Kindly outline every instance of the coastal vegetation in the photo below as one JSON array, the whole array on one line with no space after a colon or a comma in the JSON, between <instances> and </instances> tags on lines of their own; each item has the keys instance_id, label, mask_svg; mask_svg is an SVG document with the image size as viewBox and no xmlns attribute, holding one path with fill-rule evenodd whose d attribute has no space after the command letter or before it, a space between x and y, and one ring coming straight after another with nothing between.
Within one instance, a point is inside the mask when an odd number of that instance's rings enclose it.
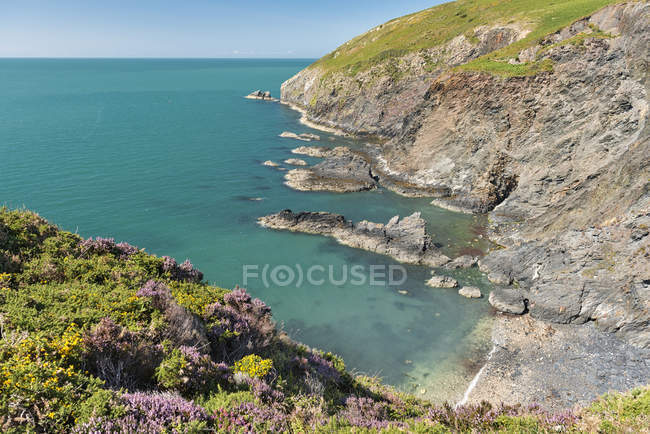
<instances>
[{"instance_id":1,"label":"coastal vegetation","mask_svg":"<svg viewBox=\"0 0 650 434\"><path fill-rule=\"evenodd\" d=\"M527 33L524 37L500 49L493 51L462 65L463 70L483 71L499 75L513 76L526 75L549 70L552 66L549 60L511 63L521 51L536 45L547 36L604 7L618 2L614 0L579 0L542 2L534 0L510 0L504 1L482 0L458 0L437 6L387 22L347 42L313 64L311 68L317 67L329 73L341 72L351 76L377 65L417 52L425 53L432 48L441 46L462 35L471 42L478 42L474 32L479 26L514 26Z\"/></svg>"},{"instance_id":2,"label":"coastal vegetation","mask_svg":"<svg viewBox=\"0 0 650 434\"><path fill-rule=\"evenodd\" d=\"M367 432L528 431L532 432L588 430L595 426L608 432L647 426L650 391L646 388L623 395L606 396L583 411L550 413L536 406L508 406L485 403L458 407L433 405L381 384L376 378L352 376L340 358L292 341L274 325L270 310L261 300L251 298L244 289L226 290L204 283L202 274L187 261L180 264L170 257L157 257L133 246L104 238L86 239L62 230L30 211L0 209L0 425L4 432L273 432Z\"/></svg>"}]
</instances>

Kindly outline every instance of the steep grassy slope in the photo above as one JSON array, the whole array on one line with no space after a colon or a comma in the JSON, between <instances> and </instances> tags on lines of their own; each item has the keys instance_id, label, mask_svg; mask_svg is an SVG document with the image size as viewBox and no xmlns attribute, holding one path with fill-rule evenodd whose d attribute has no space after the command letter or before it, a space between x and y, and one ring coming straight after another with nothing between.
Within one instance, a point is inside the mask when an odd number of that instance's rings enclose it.
<instances>
[{"instance_id":1,"label":"steep grassy slope","mask_svg":"<svg viewBox=\"0 0 650 434\"><path fill-rule=\"evenodd\" d=\"M515 58L519 52L538 43L545 36L559 30L607 5L618 3L614 0L582 0L560 1L518 0L497 1L493 0L461 0L447 3L416 13L389 21L344 44L312 65L311 68L321 68L328 72L344 72L351 75L392 58L397 58L416 51L424 51L447 43L458 36L464 35L470 40L476 40L473 30L480 26L501 26L514 25L524 30L525 35L515 43L489 54L481 61L470 62L465 68L479 70L503 71L504 67L492 64L497 61L504 62L511 58Z\"/></svg>"},{"instance_id":2,"label":"steep grassy slope","mask_svg":"<svg viewBox=\"0 0 650 434\"><path fill-rule=\"evenodd\" d=\"M436 407L381 385L375 378L351 377L338 357L313 350L287 339L272 323L269 309L258 299L253 300L242 290L228 291L202 283L202 275L187 262L179 265L169 257L158 258L125 243L100 238L86 240L52 226L32 212L0 210L0 427L3 432L153 432L372 432L385 431L442 432L453 431L554 432L559 427L576 430L591 426L636 428L647 422L648 390L640 390L629 396L614 396L581 413L550 414L535 407L476 405L455 409L450 406Z\"/></svg>"}]
</instances>

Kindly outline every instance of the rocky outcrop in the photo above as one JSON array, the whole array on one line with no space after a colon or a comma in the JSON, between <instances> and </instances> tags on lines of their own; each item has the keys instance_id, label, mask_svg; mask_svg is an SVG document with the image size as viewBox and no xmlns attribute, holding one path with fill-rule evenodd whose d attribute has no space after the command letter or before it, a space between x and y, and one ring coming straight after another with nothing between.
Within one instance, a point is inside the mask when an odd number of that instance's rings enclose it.
<instances>
[{"instance_id":1,"label":"rocky outcrop","mask_svg":"<svg viewBox=\"0 0 650 434\"><path fill-rule=\"evenodd\" d=\"M342 71L330 73L316 66L305 69L284 83L281 89L281 100L297 106L306 111L308 119L319 124L340 129L356 135L370 135L395 136L402 132L406 121L416 109L427 93L431 81L438 77L449 67L459 65L507 45L525 36L527 32L514 25L510 26L477 27L471 35L460 35L444 45L402 56L396 59L389 59L355 75Z\"/></svg>"},{"instance_id":2,"label":"rocky outcrop","mask_svg":"<svg viewBox=\"0 0 650 434\"><path fill-rule=\"evenodd\" d=\"M579 327L538 321L528 316L498 316L492 335L494 347L490 357L476 382L476 386L469 395L468 403L477 404L484 400L509 404L519 403L523 405L536 404L548 409L567 409L579 404L584 404L608 392L629 390L633 388L646 385L650 374L650 351L636 347L610 334L602 332L592 323Z\"/></svg>"},{"instance_id":3,"label":"rocky outcrop","mask_svg":"<svg viewBox=\"0 0 650 434\"><path fill-rule=\"evenodd\" d=\"M284 163L289 165L300 166L306 166L307 164L304 160L300 159L293 158L289 159L284 160Z\"/></svg>"},{"instance_id":4,"label":"rocky outcrop","mask_svg":"<svg viewBox=\"0 0 650 434\"><path fill-rule=\"evenodd\" d=\"M251 99L269 101L278 101L277 99L272 97L270 91L264 91L258 90L251 93L244 98Z\"/></svg>"},{"instance_id":5,"label":"rocky outcrop","mask_svg":"<svg viewBox=\"0 0 650 434\"><path fill-rule=\"evenodd\" d=\"M482 294L479 288L470 286L465 286L467 287L463 287L457 292L462 296L468 298L481 298Z\"/></svg>"},{"instance_id":6,"label":"rocky outcrop","mask_svg":"<svg viewBox=\"0 0 650 434\"><path fill-rule=\"evenodd\" d=\"M263 162L262 165L269 167L278 167L279 165L279 164L271 160L267 160Z\"/></svg>"},{"instance_id":7,"label":"rocky outcrop","mask_svg":"<svg viewBox=\"0 0 650 434\"><path fill-rule=\"evenodd\" d=\"M305 133L297 134L292 132L288 132L286 131L278 135L280 136L278 137L296 139L294 140L308 141L308 142L313 140L318 141L320 140L320 136L310 133Z\"/></svg>"},{"instance_id":8,"label":"rocky outcrop","mask_svg":"<svg viewBox=\"0 0 650 434\"><path fill-rule=\"evenodd\" d=\"M324 161L310 168L304 169L295 169L288 172L285 176L285 184L294 189L302 191L316 191L351 192L371 190L377 187L377 180L372 173L370 163L367 157L346 147L338 147L326 153Z\"/></svg>"},{"instance_id":9,"label":"rocky outcrop","mask_svg":"<svg viewBox=\"0 0 650 434\"><path fill-rule=\"evenodd\" d=\"M445 265L445 268L450 269L462 269L474 267L479 262L479 258L474 256L468 255L463 255L456 258L449 263Z\"/></svg>"},{"instance_id":10,"label":"rocky outcrop","mask_svg":"<svg viewBox=\"0 0 650 434\"><path fill-rule=\"evenodd\" d=\"M295 154L305 155L313 157L322 158L326 157L331 153L332 149L326 147L316 146L300 146L300 147L293 149L291 152Z\"/></svg>"},{"instance_id":11,"label":"rocky outcrop","mask_svg":"<svg viewBox=\"0 0 650 434\"><path fill-rule=\"evenodd\" d=\"M458 38L441 47L440 69L420 67L419 52L399 57L397 73L391 73L383 63L353 76L319 70L315 65L283 84L282 98L302 106L311 120L359 134L377 134L387 139L369 151L371 171L385 186L403 194L435 197L435 204L455 210L490 214L490 238L506 249L493 250L480 264L497 285L515 285L527 293L529 315L549 322L579 324L594 320L605 331L615 332L639 346L650 346L650 237L646 234L650 225L650 169L648 51L650 40L650 3L632 2L608 7L543 38L511 60L515 64L533 60L553 67L527 75L505 76L449 68L523 37L519 28L495 28L482 35L479 52L467 48L478 43Z\"/></svg>"},{"instance_id":12,"label":"rocky outcrop","mask_svg":"<svg viewBox=\"0 0 650 434\"><path fill-rule=\"evenodd\" d=\"M274 229L323 235L332 237L344 245L390 256L403 263L416 264L437 267L449 262L449 258L442 254L434 245L430 237L426 232L426 223L417 212L402 219L398 216L394 217L386 224L368 222L364 220L356 223L347 220L341 215L322 212L304 212L294 213L290 210L285 210L278 213L258 218L260 225Z\"/></svg>"},{"instance_id":13,"label":"rocky outcrop","mask_svg":"<svg viewBox=\"0 0 650 434\"><path fill-rule=\"evenodd\" d=\"M435 288L454 288L458 287L458 281L455 279L448 276L441 276L433 275L428 281L427 279L426 285Z\"/></svg>"},{"instance_id":14,"label":"rocky outcrop","mask_svg":"<svg viewBox=\"0 0 650 434\"><path fill-rule=\"evenodd\" d=\"M517 315L525 314L527 300L523 291L516 289L496 289L491 291L488 300L491 306L495 308L499 312Z\"/></svg>"}]
</instances>

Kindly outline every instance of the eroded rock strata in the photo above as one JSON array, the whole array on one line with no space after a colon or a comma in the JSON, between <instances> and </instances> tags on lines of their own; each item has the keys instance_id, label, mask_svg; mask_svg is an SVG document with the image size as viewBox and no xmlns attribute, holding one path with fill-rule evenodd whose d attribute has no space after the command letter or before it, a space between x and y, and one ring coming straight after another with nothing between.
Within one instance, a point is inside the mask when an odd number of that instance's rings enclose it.
<instances>
[{"instance_id":1,"label":"eroded rock strata","mask_svg":"<svg viewBox=\"0 0 650 434\"><path fill-rule=\"evenodd\" d=\"M366 156L358 152L353 151L346 147L337 147L329 151L317 151L318 155L324 155L323 161L309 168L290 170L285 176L285 184L294 189L303 191L356 192L370 190L377 187L377 179L372 173L370 162Z\"/></svg>"},{"instance_id":2,"label":"eroded rock strata","mask_svg":"<svg viewBox=\"0 0 650 434\"><path fill-rule=\"evenodd\" d=\"M485 399L494 402L519 402L525 405L537 404L545 408L564 409L589 402L592 398L614 390L627 390L647 384L650 367L650 351L639 348L611 334L600 332L593 323L578 327L561 324L552 324L534 319L529 316L501 316L496 322L493 332L494 349L469 397L468 403L478 403Z\"/></svg>"},{"instance_id":3,"label":"eroded rock strata","mask_svg":"<svg viewBox=\"0 0 650 434\"><path fill-rule=\"evenodd\" d=\"M393 217L387 224L375 223L366 221L354 222L347 220L341 215L322 212L301 212L295 213L290 210L285 210L278 213L258 218L259 223L263 226L274 229L323 235L332 237L344 245L390 256L403 263L416 264L437 267L449 262L449 258L441 253L434 245L430 237L426 232L426 223L417 212L401 219L397 216Z\"/></svg>"}]
</instances>

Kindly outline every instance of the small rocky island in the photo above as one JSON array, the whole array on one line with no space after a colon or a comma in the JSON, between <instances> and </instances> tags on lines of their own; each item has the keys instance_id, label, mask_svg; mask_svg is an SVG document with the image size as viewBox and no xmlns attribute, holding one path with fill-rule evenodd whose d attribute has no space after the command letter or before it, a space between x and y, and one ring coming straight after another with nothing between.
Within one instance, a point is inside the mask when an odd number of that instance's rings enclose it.
<instances>
[{"instance_id":1,"label":"small rocky island","mask_svg":"<svg viewBox=\"0 0 650 434\"><path fill-rule=\"evenodd\" d=\"M278 99L272 97L270 91L266 91L256 90L245 97L245 98L250 99L269 101L278 101Z\"/></svg>"},{"instance_id":2,"label":"small rocky island","mask_svg":"<svg viewBox=\"0 0 650 434\"><path fill-rule=\"evenodd\" d=\"M323 235L333 237L341 244L389 256L401 262L406 263L438 267L448 263L450 259L439 251L426 231L426 222L417 212L407 217L402 218L395 216L386 224L369 222L364 220L356 223L345 219L342 215L324 212L301 212L295 213L287 209L275 214L262 217L258 219L260 225L274 229Z\"/></svg>"},{"instance_id":3,"label":"small rocky island","mask_svg":"<svg viewBox=\"0 0 650 434\"><path fill-rule=\"evenodd\" d=\"M297 140L306 141L308 142L313 140L318 141L320 140L320 136L310 133L303 133L297 134L292 132L284 131L278 136L284 138L289 138Z\"/></svg>"}]
</instances>

